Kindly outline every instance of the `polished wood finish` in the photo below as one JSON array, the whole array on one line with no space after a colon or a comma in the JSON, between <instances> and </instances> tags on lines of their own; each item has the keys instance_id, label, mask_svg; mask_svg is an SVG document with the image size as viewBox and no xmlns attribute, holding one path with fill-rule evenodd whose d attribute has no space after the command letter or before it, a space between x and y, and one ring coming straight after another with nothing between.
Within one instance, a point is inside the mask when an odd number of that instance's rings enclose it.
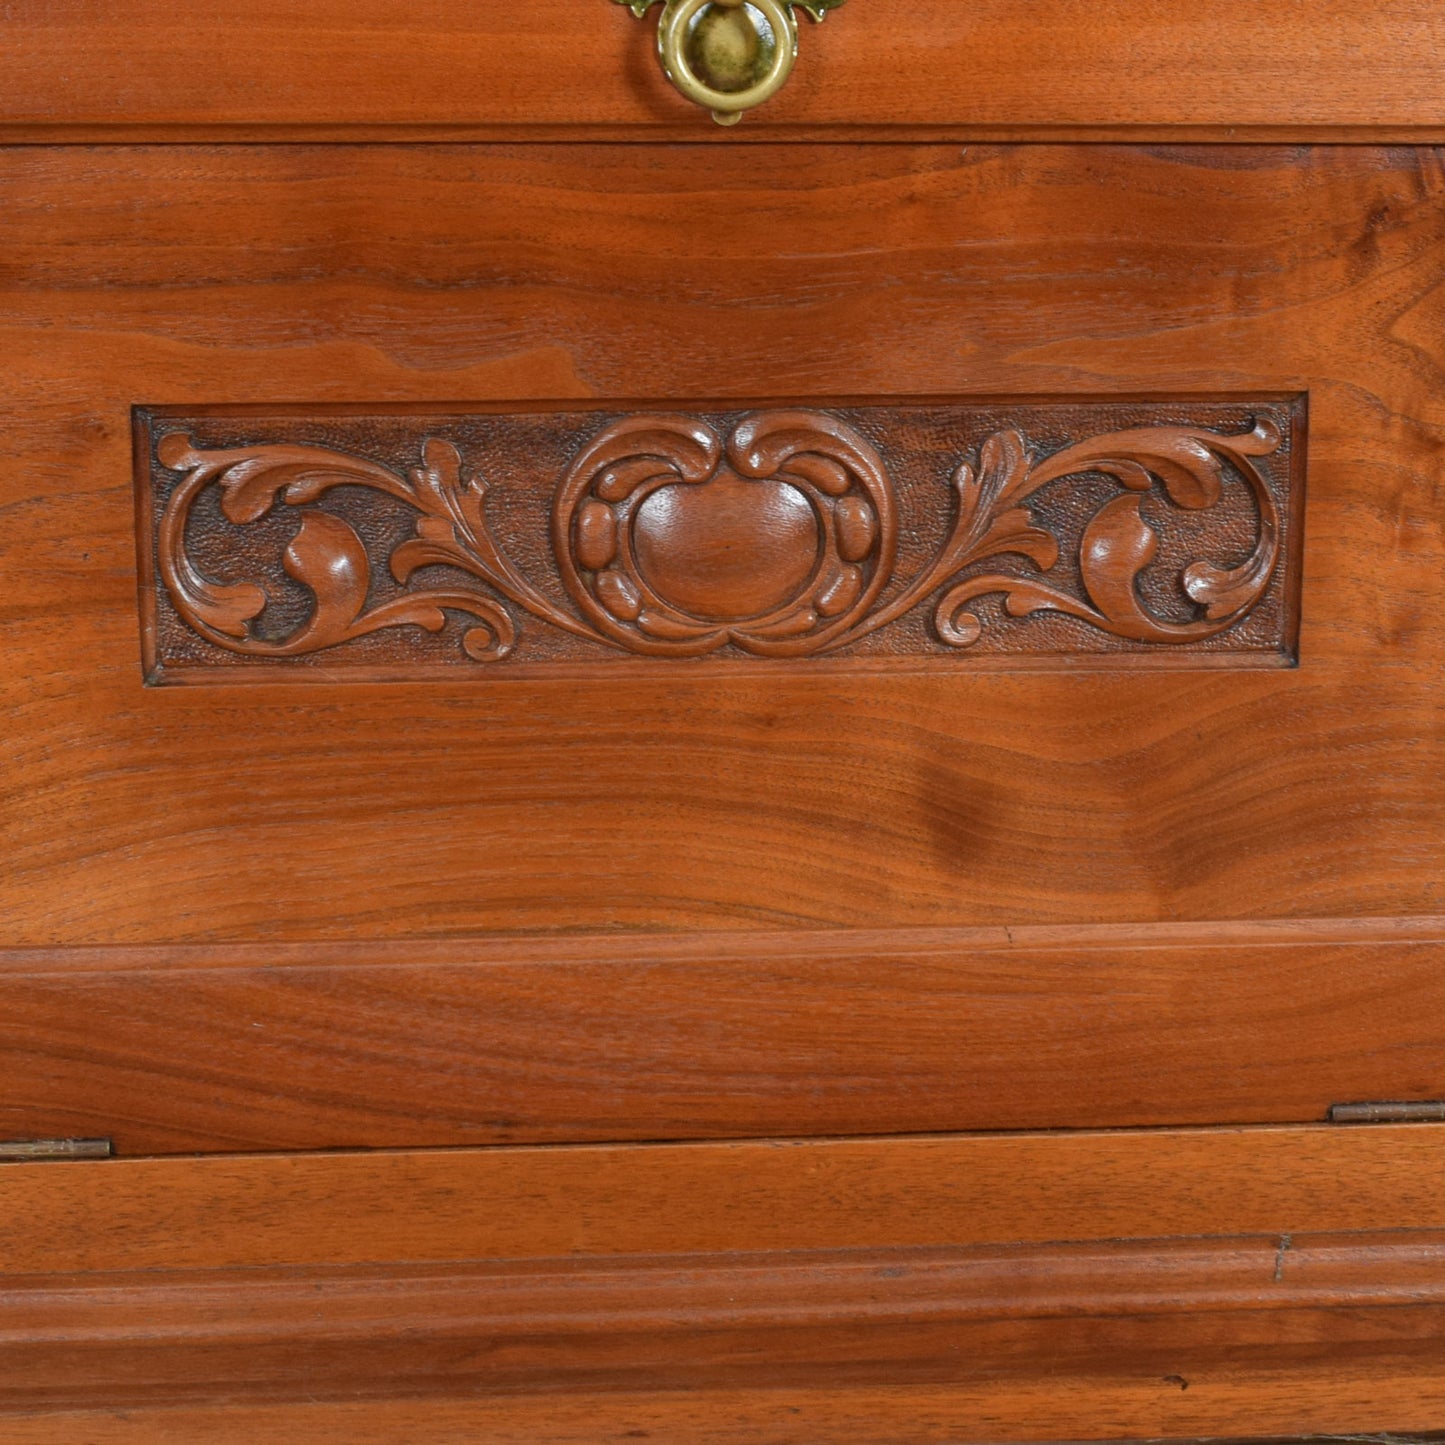
<instances>
[{"instance_id":1,"label":"polished wood finish","mask_svg":"<svg viewBox=\"0 0 1445 1445\"><path fill-rule=\"evenodd\" d=\"M1445 1395L1438 1346L1445 1286L1442 1126L1216 1131L267 1157L8 1166L0 1170L7 1248L0 1288L0 1427L7 1440L146 1439L276 1438L286 1428L310 1438L433 1439L568 1441L643 1430L666 1440L716 1440L720 1421L746 1440L1010 1440L1426 1429ZM1187 1238L1203 1223L1234 1235Z\"/></svg>"},{"instance_id":2,"label":"polished wood finish","mask_svg":"<svg viewBox=\"0 0 1445 1445\"><path fill-rule=\"evenodd\" d=\"M1073 1375L1056 1371L1042 1381L993 1381L984 1385L863 1387L833 1384L823 1389L711 1390L404 1400L183 1407L23 1416L3 1421L15 1445L146 1445L201 1442L210 1445L409 1445L420 1439L440 1445L594 1445L599 1437L713 1445L814 1445L821 1440L860 1445L984 1445L1113 1438L1219 1444L1219 1431L1255 1431L1250 1441L1292 1430L1288 1445L1311 1445L1322 1437L1380 1445L1407 1445L1413 1431L1433 1432L1445 1401L1431 1367L1382 1369L1378 1359L1307 1358L1276 1372L1237 1362L1211 1380L1211 1389L1167 1392L1155 1377ZM1389 1433L1380 1433L1379 1420L1402 1421Z\"/></svg>"},{"instance_id":3,"label":"polished wood finish","mask_svg":"<svg viewBox=\"0 0 1445 1445\"><path fill-rule=\"evenodd\" d=\"M779 148L785 182L759 202L753 152L698 148L249 148L6 152L5 398L18 417L3 478L7 705L0 943L22 945L395 938L540 930L973 927L1439 914L1445 645L1437 466L1444 413L1431 348L1445 253L1438 166L1418 150ZM1162 394L1308 391L1312 411L1298 672L904 676L864 687L855 676L660 675L650 681L226 690L144 688L139 664L129 410L137 400L400 405L716 393L721 376L738 396ZM887 326L864 280L890 296Z\"/></svg>"},{"instance_id":4,"label":"polished wood finish","mask_svg":"<svg viewBox=\"0 0 1445 1445\"><path fill-rule=\"evenodd\" d=\"M1445 1100L1445 918L1410 922L862 932L849 930L420 943L0 951L0 1054L6 1059L0 1138L108 1135L121 1155L210 1151L942 1131L1325 1120L1333 1104Z\"/></svg>"},{"instance_id":5,"label":"polished wood finish","mask_svg":"<svg viewBox=\"0 0 1445 1445\"><path fill-rule=\"evenodd\" d=\"M0 1437L8 1442L200 1440L936 1442L1438 1430L1445 1125L1079 1131L1078 1126L1354 1117L1440 1102L1445 826L1441 301L1445 291L1445 16L1425 1L1190 7L1150 0L856 0L816 29L788 91L726 135L667 90L646 27L604 0L327 0L209 5L15 0L0 57L0 386L8 464L0 470L0 1132L24 1149L212 1150L207 1156L0 1164ZM134 506L134 408L331 419L309 444L353 456L358 416L655 413L725 414L935 401L1059 407L1101 397L1139 407L1301 397L1309 412L1307 503L1277 633L1300 668L941 669L934 654L887 675L848 659L622 658L605 676L277 681L148 688L137 612L155 519ZM791 600L802 515L774 477L763 531L738 479L636 519L638 555L670 601L729 627ZM613 478L577 473L578 515L553 528L550 554L621 628L643 620L615 573ZM293 561L347 618L374 535L331 494ZM840 618L883 576L889 521L861 466L836 513ZM1007 490L1026 464L1080 438L1003 419L969 464ZM468 464L420 438L384 462L450 483ZM773 569L727 571L714 537L772 554ZM1148 546L1137 528L1102 538L1109 555ZM1129 457L1086 484L1129 489ZM404 1152L233 1152L400 1144ZM1113 603L1149 600L1125 567Z\"/></svg>"},{"instance_id":6,"label":"polished wood finish","mask_svg":"<svg viewBox=\"0 0 1445 1445\"><path fill-rule=\"evenodd\" d=\"M1165 1402L1214 1386L1233 1361L1270 1352L1275 1360L1308 1361L1311 1339L1329 1330L1333 1353L1380 1361L1382 1378L1436 1366L1445 1318L1445 1238L1426 1231L1303 1235L937 1249L640 1257L336 1269L264 1268L0 1277L0 1343L8 1368L0 1383L0 1419L24 1409L192 1402L532 1393L549 1395L670 1389L827 1389L846 1366L849 1387L1021 1385L1041 1375L1040 1363L1078 1377L1120 1375L1122 1361Z\"/></svg>"},{"instance_id":7,"label":"polished wood finish","mask_svg":"<svg viewBox=\"0 0 1445 1445\"><path fill-rule=\"evenodd\" d=\"M217 0L181 23L166 0L11 0L0 62L0 133L23 139L186 138L460 138L509 134L710 138L715 126L665 82L656 64L653 29L608 0L420 0L400 11L388 0L313 0L301 10L287 0ZM1331 140L1341 135L1445 136L1445 18L1432 0L1394 0L1376 7L1340 0L1291 3L1225 0L1202 11L1188 0L1037 0L1025 6L1011 0L852 0L818 28L804 20L804 55L784 91L718 142L844 131L870 139L944 131L964 135L1178 138L1190 132L1234 140L1251 131Z\"/></svg>"},{"instance_id":8,"label":"polished wood finish","mask_svg":"<svg viewBox=\"0 0 1445 1445\"><path fill-rule=\"evenodd\" d=\"M150 1159L0 1166L0 1207L7 1222L6 1270L12 1274L238 1268L252 1264L342 1266L555 1257L929 1247L1226 1234L1284 1235L1398 1229L1445 1231L1444 1125L1350 1127L1322 1127L1009 1134L817 1141L804 1140Z\"/></svg>"},{"instance_id":9,"label":"polished wood finish","mask_svg":"<svg viewBox=\"0 0 1445 1445\"><path fill-rule=\"evenodd\" d=\"M151 682L323 678L438 680L622 658L798 661L834 657L872 664L1112 665L1289 665L1295 657L1306 457L1304 399L1214 401L791 406L717 412L646 405L626 410L285 416L138 409L136 423L144 663Z\"/></svg>"}]
</instances>

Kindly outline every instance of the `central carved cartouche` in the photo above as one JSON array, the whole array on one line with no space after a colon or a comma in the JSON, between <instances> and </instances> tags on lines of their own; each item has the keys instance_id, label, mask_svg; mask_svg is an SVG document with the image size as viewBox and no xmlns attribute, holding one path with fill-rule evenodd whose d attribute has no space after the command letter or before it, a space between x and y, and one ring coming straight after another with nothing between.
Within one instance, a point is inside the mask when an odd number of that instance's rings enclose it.
<instances>
[{"instance_id":1,"label":"central carved cartouche","mask_svg":"<svg viewBox=\"0 0 1445 1445\"><path fill-rule=\"evenodd\" d=\"M793 600L811 578L819 559L820 526L809 499L795 487L780 481L745 481L726 468L710 481L695 486L673 485L654 491L638 509L634 533L638 567L645 579L665 601L703 621L742 621L767 614Z\"/></svg>"},{"instance_id":2,"label":"central carved cartouche","mask_svg":"<svg viewBox=\"0 0 1445 1445\"><path fill-rule=\"evenodd\" d=\"M896 501L882 459L857 431L827 413L778 411L754 414L737 425L726 438L700 419L668 415L629 418L607 427L575 460L554 502L554 547L563 583L587 618L609 639L635 652L697 657L731 645L758 656L798 656L817 651L860 621L892 573L897 537Z\"/></svg>"}]
</instances>

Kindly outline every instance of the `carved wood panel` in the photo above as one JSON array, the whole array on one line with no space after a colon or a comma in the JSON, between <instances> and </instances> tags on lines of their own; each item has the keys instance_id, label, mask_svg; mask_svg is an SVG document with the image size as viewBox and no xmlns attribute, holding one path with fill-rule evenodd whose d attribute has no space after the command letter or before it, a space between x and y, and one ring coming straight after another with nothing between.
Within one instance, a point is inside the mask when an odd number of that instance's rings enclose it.
<instances>
[{"instance_id":1,"label":"carved wood panel","mask_svg":"<svg viewBox=\"0 0 1445 1445\"><path fill-rule=\"evenodd\" d=\"M842 659L864 666L1287 665L1295 659L1304 454L1304 398L930 402L733 407L656 405L435 411L137 408L136 418L145 664L150 681L238 681L244 678L493 676L529 668L623 663Z\"/></svg>"}]
</instances>

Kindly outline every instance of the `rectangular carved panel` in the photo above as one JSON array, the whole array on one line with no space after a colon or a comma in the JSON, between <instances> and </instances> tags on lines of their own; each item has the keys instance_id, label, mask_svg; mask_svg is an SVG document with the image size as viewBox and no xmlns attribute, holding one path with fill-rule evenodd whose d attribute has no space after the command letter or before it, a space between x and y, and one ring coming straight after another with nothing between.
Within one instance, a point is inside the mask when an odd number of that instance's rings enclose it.
<instances>
[{"instance_id":1,"label":"rectangular carved panel","mask_svg":"<svg viewBox=\"0 0 1445 1445\"><path fill-rule=\"evenodd\" d=\"M145 663L152 682L498 676L536 668L838 660L868 666L1290 665L1296 654L1305 440L1303 397L1222 399L912 401L883 404L627 405L417 410L342 408L137 408L136 421Z\"/></svg>"}]
</instances>

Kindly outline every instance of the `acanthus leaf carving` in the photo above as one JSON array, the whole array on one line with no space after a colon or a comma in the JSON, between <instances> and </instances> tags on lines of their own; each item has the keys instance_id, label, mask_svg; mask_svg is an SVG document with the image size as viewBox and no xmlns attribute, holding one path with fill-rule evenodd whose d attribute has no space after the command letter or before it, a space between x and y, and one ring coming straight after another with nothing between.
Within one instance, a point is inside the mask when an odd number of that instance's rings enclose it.
<instances>
[{"instance_id":1,"label":"acanthus leaf carving","mask_svg":"<svg viewBox=\"0 0 1445 1445\"><path fill-rule=\"evenodd\" d=\"M454 613L467 619L462 652L476 662L499 662L515 653L526 618L615 653L680 658L731 652L771 658L821 657L851 647L928 605L934 643L954 652L977 647L988 625L975 604L992 594L1001 600L1002 625L1050 611L1131 646L1177 648L1219 636L1246 618L1280 577L1283 527L1280 504L1261 465L1285 439L1277 421L1263 416L1241 433L1176 424L1119 428L1041 454L1017 427L997 428L953 468L952 515L930 557L899 575L901 512L898 490L878 446L845 418L817 409L773 409L743 415L722 428L706 417L660 412L624 417L583 438L555 487L548 524L553 576L536 581L494 534L488 515L490 486L449 439L425 435L418 466L404 471L344 451L284 441L208 449L178 430L160 435L154 451L160 466L182 478L167 494L156 538L159 576L180 619L214 647L248 658L296 659L392 630L443 631ZM285 506L301 513L280 565L311 597L310 615L280 638L257 627L271 599L262 580L209 574L192 558L187 541L195 502L214 486L227 523L245 529ZM1256 516L1255 543L1243 560L1196 557L1177 573L1178 602L1193 616L1157 615L1139 584L1159 555L1160 536L1144 510L1151 494L1188 513L1216 509L1230 487L1245 488ZM410 534L374 559L360 531L322 499L345 487L376 492L414 513ZM1048 489L1093 477L1116 485L1120 492L1096 507L1072 545L1037 510ZM373 601L376 568L382 564L401 594ZM434 567L465 574L477 585L427 580Z\"/></svg>"},{"instance_id":2,"label":"acanthus leaf carving","mask_svg":"<svg viewBox=\"0 0 1445 1445\"><path fill-rule=\"evenodd\" d=\"M1278 427L1264 420L1242 436L1223 436L1177 427L1136 429L1076 444L1034 465L1014 434L998 440L1007 461L1007 480L972 495L990 494L993 508L1068 477L1092 472L1110 476L1128 491L1105 504L1084 529L1079 568L1087 597L1080 598L1034 577L995 574L973 577L951 588L938 605L935 624L940 636L961 647L973 644L982 630L965 609L971 602L993 593L1003 593L1007 615L1019 619L1040 611L1058 611L1128 641L1170 645L1202 641L1232 627L1260 601L1279 563L1280 519L1278 507L1254 460L1277 451L1283 439ZM1136 582L1157 554L1158 536L1142 515L1141 496L1157 479L1176 505L1197 511L1217 505L1223 493L1223 465L1227 460L1251 489L1259 517L1258 542L1247 560L1231 570L1206 560L1192 563L1180 576L1184 593L1205 609L1204 617L1185 624L1159 619L1143 605ZM1047 573L1057 564L1052 551L1036 551L1040 538L1034 535L994 550L1025 552ZM990 443L984 444L984 468L988 467Z\"/></svg>"}]
</instances>

